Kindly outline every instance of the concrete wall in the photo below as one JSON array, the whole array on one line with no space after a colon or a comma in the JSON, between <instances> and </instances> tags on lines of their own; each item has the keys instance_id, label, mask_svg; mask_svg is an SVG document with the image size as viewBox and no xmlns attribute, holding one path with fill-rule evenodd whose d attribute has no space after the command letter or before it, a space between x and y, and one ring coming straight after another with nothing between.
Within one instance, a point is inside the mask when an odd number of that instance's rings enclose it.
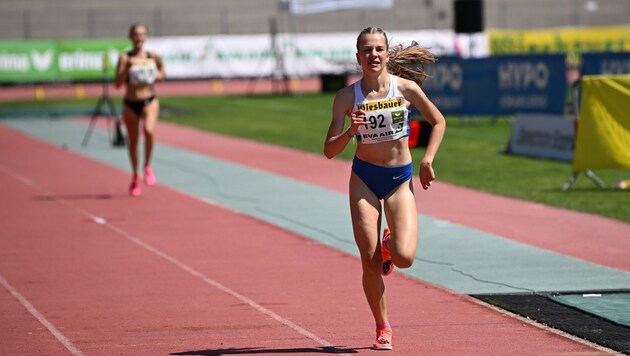
<instances>
[{"instance_id":1,"label":"concrete wall","mask_svg":"<svg viewBox=\"0 0 630 356\"><path fill-rule=\"evenodd\" d=\"M136 22L147 23L153 36L168 36L234 34L269 33L270 19L277 19L279 32L322 32L341 31L358 32L366 26L379 26L387 31L398 30L443 29L453 28L453 0L394 0L394 8L388 9L346 10L322 14L291 16L279 9L278 0L35 0L0 0L0 40L98 38L125 37L130 24ZM630 24L630 0L484 0L485 27L502 29L513 28L538 28L568 26L594 26Z\"/></svg>"}]
</instances>

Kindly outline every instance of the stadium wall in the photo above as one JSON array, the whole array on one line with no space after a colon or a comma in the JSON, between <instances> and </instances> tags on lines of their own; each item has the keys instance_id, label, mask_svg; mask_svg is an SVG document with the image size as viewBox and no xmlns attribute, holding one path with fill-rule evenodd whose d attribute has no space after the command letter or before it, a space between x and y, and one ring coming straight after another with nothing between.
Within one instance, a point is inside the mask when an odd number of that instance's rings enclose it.
<instances>
[{"instance_id":1,"label":"stadium wall","mask_svg":"<svg viewBox=\"0 0 630 356\"><path fill-rule=\"evenodd\" d=\"M356 33L366 26L379 26L389 31L436 29L454 29L454 0L393 0L394 6L389 9L356 9L335 11L321 14L291 15L281 9L278 0L182 0L178 1L156 0L110 0L106 1L88 0L22 0L18 1L0 1L0 40L114 38L125 36L130 23L141 22L146 23L154 36L178 36L252 34L269 33L271 19L276 19L279 32L314 33L327 32L351 32ZM484 29L527 29L572 26L604 26L630 24L630 0L484 0Z\"/></svg>"}]
</instances>

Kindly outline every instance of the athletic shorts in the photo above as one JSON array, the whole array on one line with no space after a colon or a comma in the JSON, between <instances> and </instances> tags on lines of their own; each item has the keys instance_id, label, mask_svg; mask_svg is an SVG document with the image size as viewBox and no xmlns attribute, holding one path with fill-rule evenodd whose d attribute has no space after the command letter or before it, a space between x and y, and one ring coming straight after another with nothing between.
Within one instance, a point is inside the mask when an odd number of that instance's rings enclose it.
<instances>
[{"instance_id":1,"label":"athletic shorts","mask_svg":"<svg viewBox=\"0 0 630 356\"><path fill-rule=\"evenodd\" d=\"M412 169L412 163L403 166L389 167L375 165L361 160L355 156L352 165L352 170L368 187L377 197L378 199L382 199L401 184L412 178L413 174Z\"/></svg>"},{"instance_id":2,"label":"athletic shorts","mask_svg":"<svg viewBox=\"0 0 630 356\"><path fill-rule=\"evenodd\" d=\"M140 116L145 107L151 103L156 97L155 95L152 96L146 99L138 100L134 100L124 99L123 101L125 106L129 107L136 115L137 117L141 117Z\"/></svg>"}]
</instances>

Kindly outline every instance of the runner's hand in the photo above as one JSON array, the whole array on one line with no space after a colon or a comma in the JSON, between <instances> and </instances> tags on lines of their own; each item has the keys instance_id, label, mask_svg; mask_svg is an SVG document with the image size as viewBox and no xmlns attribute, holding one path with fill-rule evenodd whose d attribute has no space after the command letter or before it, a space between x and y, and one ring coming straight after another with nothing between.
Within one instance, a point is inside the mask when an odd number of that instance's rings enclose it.
<instances>
[{"instance_id":1,"label":"runner's hand","mask_svg":"<svg viewBox=\"0 0 630 356\"><path fill-rule=\"evenodd\" d=\"M365 123L365 112L361 110L357 110L351 114L351 126L348 130L350 133L354 135L358 130L360 125L364 125Z\"/></svg>"},{"instance_id":2,"label":"runner's hand","mask_svg":"<svg viewBox=\"0 0 630 356\"><path fill-rule=\"evenodd\" d=\"M423 188L423 189L427 190L435 179L435 175L434 171L430 162L422 162L420 166L420 170L419 175L421 184Z\"/></svg>"}]
</instances>

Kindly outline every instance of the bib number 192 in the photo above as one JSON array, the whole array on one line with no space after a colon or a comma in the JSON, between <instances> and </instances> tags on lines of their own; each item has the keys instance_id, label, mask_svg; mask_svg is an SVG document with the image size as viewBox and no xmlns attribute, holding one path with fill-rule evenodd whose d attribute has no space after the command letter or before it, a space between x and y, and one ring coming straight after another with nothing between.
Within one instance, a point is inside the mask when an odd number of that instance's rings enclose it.
<instances>
[{"instance_id":1,"label":"bib number 192","mask_svg":"<svg viewBox=\"0 0 630 356\"><path fill-rule=\"evenodd\" d=\"M366 123L365 125L366 129L371 128L371 129L382 128L386 127L384 123L385 118L383 114L379 114L378 116L374 116L374 115L365 118Z\"/></svg>"}]
</instances>

